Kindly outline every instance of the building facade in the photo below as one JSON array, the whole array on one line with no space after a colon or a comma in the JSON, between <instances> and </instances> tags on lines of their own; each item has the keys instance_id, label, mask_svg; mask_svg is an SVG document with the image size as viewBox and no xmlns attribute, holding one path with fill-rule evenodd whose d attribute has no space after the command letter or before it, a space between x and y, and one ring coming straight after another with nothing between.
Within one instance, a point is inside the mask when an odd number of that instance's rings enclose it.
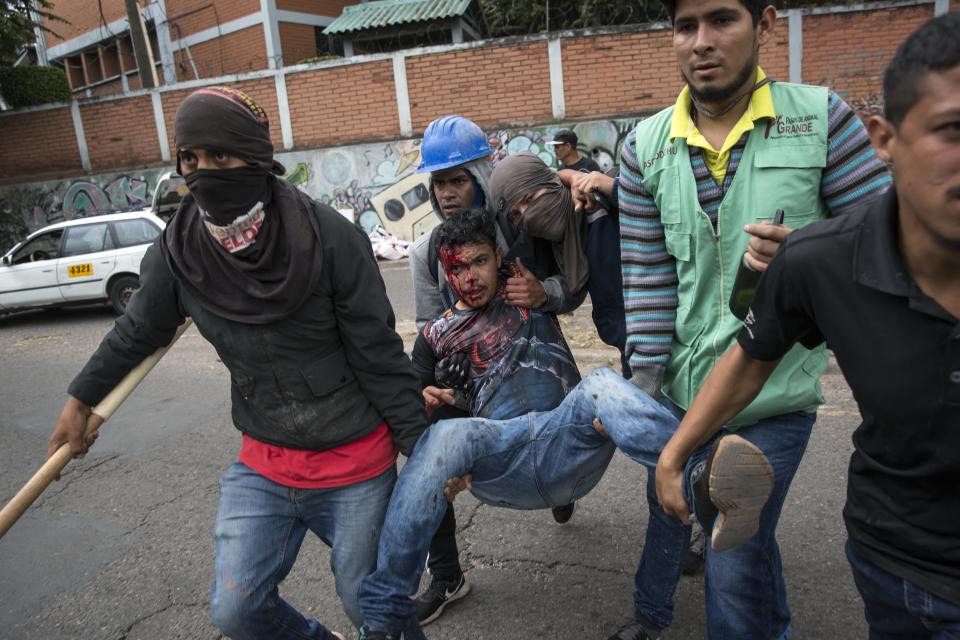
<instances>
[{"instance_id":1,"label":"building facade","mask_svg":"<svg viewBox=\"0 0 960 640\"><path fill-rule=\"evenodd\" d=\"M327 38L322 32L353 0L147 0L141 10L152 51L158 83L164 85L289 66L315 56L326 48ZM80 97L126 93L142 88L130 35L130 27L124 0L58 0L54 12L69 23L44 21L54 33L38 31L37 50L39 64L63 65L72 90Z\"/></svg>"}]
</instances>

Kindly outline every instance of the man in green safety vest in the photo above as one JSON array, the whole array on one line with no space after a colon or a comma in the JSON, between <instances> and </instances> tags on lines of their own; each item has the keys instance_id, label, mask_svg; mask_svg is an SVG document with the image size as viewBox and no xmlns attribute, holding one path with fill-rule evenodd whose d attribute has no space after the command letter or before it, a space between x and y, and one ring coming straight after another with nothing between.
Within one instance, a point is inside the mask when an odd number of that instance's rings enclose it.
<instances>
[{"instance_id":1,"label":"man in green safety vest","mask_svg":"<svg viewBox=\"0 0 960 640\"><path fill-rule=\"evenodd\" d=\"M821 218L837 215L886 191L891 176L872 149L864 127L850 107L827 88L777 82L758 66L760 48L772 38L777 10L765 0L663 0L673 24L673 46L685 85L674 105L639 123L623 144L619 195L622 263L627 334L626 347L634 382L681 418L718 358L732 345L741 323L728 308L738 267L762 271L789 231ZM709 638L769 640L788 636L790 620L775 530L782 504L806 446L821 398L818 379L828 360L823 346L810 352L798 346L786 355L760 395L726 426L761 449L773 466L776 484L761 517L760 531L745 543L725 552L707 551L706 606ZM641 640L654 638L673 621L673 594L681 574L690 526L664 513L658 505L654 473L649 475L647 491L650 515L642 558L635 578L635 614L610 640ZM785 210L783 225L768 224L777 209Z\"/></svg>"}]
</instances>

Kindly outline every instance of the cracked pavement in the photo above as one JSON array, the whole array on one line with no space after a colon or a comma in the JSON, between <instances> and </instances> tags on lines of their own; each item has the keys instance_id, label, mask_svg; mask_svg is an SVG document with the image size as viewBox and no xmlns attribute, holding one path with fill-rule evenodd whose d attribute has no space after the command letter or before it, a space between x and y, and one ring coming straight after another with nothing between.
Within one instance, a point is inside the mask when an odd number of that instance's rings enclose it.
<instances>
[{"instance_id":1,"label":"cracked pavement","mask_svg":"<svg viewBox=\"0 0 960 640\"><path fill-rule=\"evenodd\" d=\"M72 464L0 542L0 637L8 639L211 639L221 637L209 619L209 588L213 572L212 530L217 504L217 479L239 449L240 437L230 422L227 373L209 345L191 328L108 424L86 459ZM438 640L492 640L535 637L575 640L607 638L631 612L633 575L643 542L646 518L644 469L617 453L600 485L582 501L569 524L557 525L548 510L523 512L488 507L465 492L456 499L461 557L474 590L425 631ZM796 638L850 638L866 636L861 607L843 552L844 531L841 517L851 433L859 422L855 402L834 367L823 380L827 400L800 470L787 499L779 533ZM109 309L92 308L29 313L0 320L0 495L6 503L42 462L48 435L65 398L66 386L113 322ZM351 638L356 637L336 599L326 546L308 534L298 560L280 591L294 606ZM560 321L583 370L618 362L617 353L597 341L587 306ZM704 638L703 575L682 579L676 597L676 621L665 638ZM415 331L408 271L402 263L384 266L383 273L408 349Z\"/></svg>"}]
</instances>

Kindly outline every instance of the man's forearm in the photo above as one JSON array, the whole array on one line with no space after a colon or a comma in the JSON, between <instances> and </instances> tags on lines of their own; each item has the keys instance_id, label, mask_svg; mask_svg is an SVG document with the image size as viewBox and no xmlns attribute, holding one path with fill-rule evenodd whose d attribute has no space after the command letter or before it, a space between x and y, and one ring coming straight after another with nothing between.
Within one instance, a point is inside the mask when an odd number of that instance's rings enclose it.
<instances>
[{"instance_id":1,"label":"man's forearm","mask_svg":"<svg viewBox=\"0 0 960 640\"><path fill-rule=\"evenodd\" d=\"M622 145L622 159L618 193L621 265L627 338L625 349L631 368L636 371L650 367L658 369L666 368L673 348L671 338L675 332L678 295L678 281L675 259L667 251L664 227L654 197L644 186L634 146L635 136L630 135ZM659 380L649 375L641 388L659 393Z\"/></svg>"},{"instance_id":2,"label":"man's forearm","mask_svg":"<svg viewBox=\"0 0 960 640\"><path fill-rule=\"evenodd\" d=\"M556 274L541 281L547 299L545 304L539 310L559 314L572 311L579 307L585 299L587 292L586 285L578 292L572 292L568 289L566 281L562 274Z\"/></svg>"},{"instance_id":3,"label":"man's forearm","mask_svg":"<svg viewBox=\"0 0 960 640\"><path fill-rule=\"evenodd\" d=\"M569 169L558 169L556 172L557 177L560 179L564 186L570 189L573 185L574 180L578 177L579 172Z\"/></svg>"},{"instance_id":4,"label":"man's forearm","mask_svg":"<svg viewBox=\"0 0 960 640\"><path fill-rule=\"evenodd\" d=\"M718 361L702 386L675 433L661 455L661 463L671 468L682 468L690 454L708 441L718 431L748 405L758 395L766 381L773 372L779 361L764 361L752 359L736 342L733 347Z\"/></svg>"}]
</instances>

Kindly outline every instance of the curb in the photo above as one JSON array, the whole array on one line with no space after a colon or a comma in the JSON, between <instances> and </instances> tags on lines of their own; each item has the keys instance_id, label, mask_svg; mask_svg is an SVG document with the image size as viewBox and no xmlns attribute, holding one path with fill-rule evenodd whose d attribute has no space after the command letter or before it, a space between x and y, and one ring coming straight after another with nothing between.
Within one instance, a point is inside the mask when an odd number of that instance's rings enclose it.
<instances>
[{"instance_id":1,"label":"curb","mask_svg":"<svg viewBox=\"0 0 960 640\"><path fill-rule=\"evenodd\" d=\"M383 260L378 260L377 262L381 271L388 271L405 269L409 269L409 258L401 258L401 259L389 261Z\"/></svg>"}]
</instances>

